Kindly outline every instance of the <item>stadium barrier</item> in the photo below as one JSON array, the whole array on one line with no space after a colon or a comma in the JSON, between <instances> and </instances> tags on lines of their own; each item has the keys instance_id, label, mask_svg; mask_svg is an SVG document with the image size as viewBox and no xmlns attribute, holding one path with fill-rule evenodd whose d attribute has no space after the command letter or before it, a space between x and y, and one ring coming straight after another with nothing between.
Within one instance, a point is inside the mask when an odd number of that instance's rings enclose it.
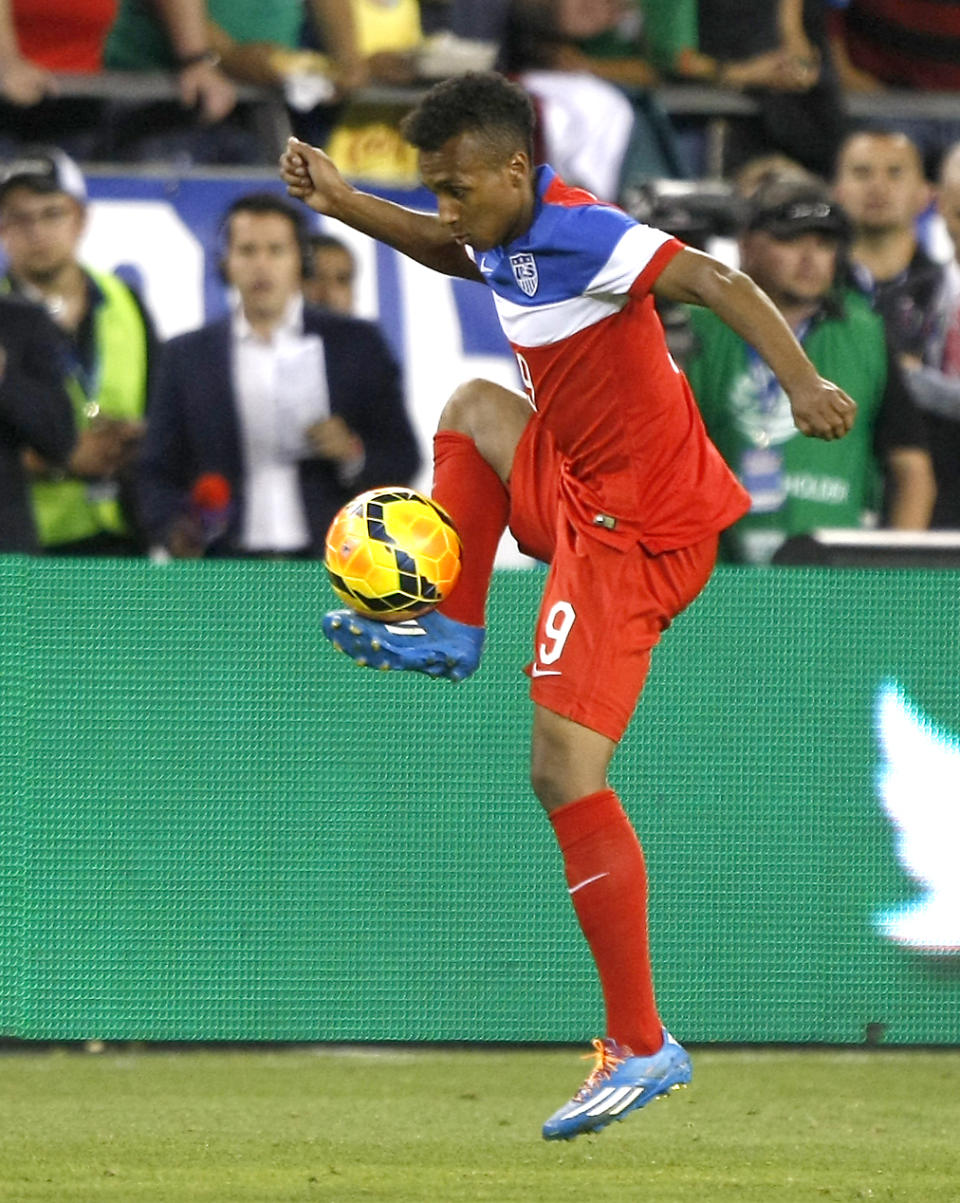
<instances>
[{"instance_id":1,"label":"stadium barrier","mask_svg":"<svg viewBox=\"0 0 960 1203\"><path fill-rule=\"evenodd\" d=\"M319 564L74 562L8 557L0 561L0 1034L33 1039L296 1041L570 1041L596 1034L602 1013L599 988L571 909L552 835L526 783L530 708L523 675L542 573L500 571L492 600L489 649L479 676L461 686L359 670L318 637L318 618L331 597ZM687 1041L960 1043L960 571L724 570L655 651L652 677L612 773L648 851L655 972L664 1020Z\"/></svg>"},{"instance_id":2,"label":"stadium barrier","mask_svg":"<svg viewBox=\"0 0 960 1203\"><path fill-rule=\"evenodd\" d=\"M653 90L659 106L672 117L701 119L706 126L708 141L718 145L724 137L727 122L757 115L761 106L757 98L736 91L697 84L666 83ZM56 76L59 95L65 98L96 99L132 104L179 100L179 81L170 73L109 71L94 74L61 73ZM890 88L877 92L848 94L844 99L852 119L894 122L905 120L954 123L958 120L956 93ZM258 112L258 129L269 158L280 153L291 128L281 89L238 84L238 100ZM412 107L427 90L421 86L372 85L353 93L356 100L374 105L408 105ZM707 160L715 162L720 148L716 145Z\"/></svg>"}]
</instances>

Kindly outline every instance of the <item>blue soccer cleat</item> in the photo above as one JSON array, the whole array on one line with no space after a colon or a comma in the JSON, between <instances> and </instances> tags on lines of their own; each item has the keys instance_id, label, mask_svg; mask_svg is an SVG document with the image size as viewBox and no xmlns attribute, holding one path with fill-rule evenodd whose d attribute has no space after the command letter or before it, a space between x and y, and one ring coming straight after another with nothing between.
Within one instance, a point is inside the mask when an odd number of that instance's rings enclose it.
<instances>
[{"instance_id":1,"label":"blue soccer cleat","mask_svg":"<svg viewBox=\"0 0 960 1203\"><path fill-rule=\"evenodd\" d=\"M327 612L322 621L323 632L337 649L344 652L360 665L385 670L421 672L435 678L445 678L458 682L471 675L478 668L486 629L461 623L433 611L414 619L392 622L369 620L349 610Z\"/></svg>"},{"instance_id":2,"label":"blue soccer cleat","mask_svg":"<svg viewBox=\"0 0 960 1203\"><path fill-rule=\"evenodd\" d=\"M630 1050L609 1039L593 1041L596 1055L596 1066L573 1099L552 1115L543 1126L543 1138L550 1140L569 1140L584 1132L596 1131L676 1089L691 1081L692 1069L689 1056L679 1043L664 1029L664 1043L656 1054L635 1057Z\"/></svg>"}]
</instances>

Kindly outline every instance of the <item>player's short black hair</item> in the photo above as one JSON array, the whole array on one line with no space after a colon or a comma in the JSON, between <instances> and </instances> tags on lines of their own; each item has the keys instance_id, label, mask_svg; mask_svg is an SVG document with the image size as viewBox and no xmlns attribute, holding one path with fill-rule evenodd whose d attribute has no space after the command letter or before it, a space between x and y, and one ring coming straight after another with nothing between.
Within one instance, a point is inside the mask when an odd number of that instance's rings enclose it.
<instances>
[{"instance_id":1,"label":"player's short black hair","mask_svg":"<svg viewBox=\"0 0 960 1203\"><path fill-rule=\"evenodd\" d=\"M468 132L482 136L499 156L506 156L519 148L533 158L533 135L535 120L533 105L524 90L495 72L471 72L439 82L425 95L416 108L405 117L401 126L403 134L412 145L423 151L436 151L452 138Z\"/></svg>"},{"instance_id":2,"label":"player's short black hair","mask_svg":"<svg viewBox=\"0 0 960 1203\"><path fill-rule=\"evenodd\" d=\"M246 213L257 215L278 215L290 222L299 246L304 247L307 235L306 226L299 210L276 193L264 191L241 195L230 204L221 220L221 230L225 241L229 241L232 220L237 214Z\"/></svg>"}]
</instances>

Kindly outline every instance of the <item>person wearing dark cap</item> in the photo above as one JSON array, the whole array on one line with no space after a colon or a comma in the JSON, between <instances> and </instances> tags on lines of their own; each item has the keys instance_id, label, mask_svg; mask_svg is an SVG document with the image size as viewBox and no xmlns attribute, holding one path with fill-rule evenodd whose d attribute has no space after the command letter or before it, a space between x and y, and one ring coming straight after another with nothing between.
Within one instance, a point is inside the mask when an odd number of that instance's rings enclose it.
<instances>
[{"instance_id":1,"label":"person wearing dark cap","mask_svg":"<svg viewBox=\"0 0 960 1203\"><path fill-rule=\"evenodd\" d=\"M67 467L50 463L36 453L25 458L32 477L32 506L41 549L62 554L134 554L141 549L128 503L128 477L142 433L150 366L156 344L152 321L135 293L117 276L81 265L76 254L86 221L86 187L80 170L63 152L52 148L24 156L0 171L0 240L8 258L8 273L0 283L0 291L40 304L53 318L62 333L65 386L72 400L79 439Z\"/></svg>"},{"instance_id":2,"label":"person wearing dark cap","mask_svg":"<svg viewBox=\"0 0 960 1203\"><path fill-rule=\"evenodd\" d=\"M741 269L763 288L786 319L819 372L840 385L858 404L858 423L843 441L825 444L798 436L785 393L767 366L744 340L704 308L689 311L695 346L685 367L710 435L751 496L751 510L726 533L724 554L737 563L767 563L788 537L824 527L858 527L879 520L894 529L926 529L936 494L925 425L905 386L882 321L859 292L836 285L838 263L851 235L849 219L820 183L778 179L760 188L753 198L740 244Z\"/></svg>"}]
</instances>

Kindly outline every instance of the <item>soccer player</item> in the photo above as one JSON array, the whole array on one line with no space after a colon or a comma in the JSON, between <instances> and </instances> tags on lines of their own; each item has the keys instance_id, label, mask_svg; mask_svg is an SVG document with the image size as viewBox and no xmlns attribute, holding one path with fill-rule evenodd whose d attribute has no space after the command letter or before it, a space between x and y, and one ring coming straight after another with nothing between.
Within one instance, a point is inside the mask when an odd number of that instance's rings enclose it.
<instances>
[{"instance_id":1,"label":"soccer player","mask_svg":"<svg viewBox=\"0 0 960 1203\"><path fill-rule=\"evenodd\" d=\"M608 765L633 711L659 635L702 589L714 564L719 532L746 512L748 498L707 437L689 387L666 350L652 295L709 306L755 346L781 379L802 433L833 440L851 429L856 406L841 390L818 375L774 306L747 277L567 185L547 166L533 167L533 113L525 93L496 74L470 74L436 84L406 120L403 132L419 152L420 177L438 200L437 216L417 213L356 190L341 178L323 152L292 139L280 163L289 194L441 272L487 283L518 362L527 396L479 379L459 387L444 408L435 440L434 496L451 514L461 533L465 560L457 590L438 610L408 623L382 624L337 611L324 617L326 636L361 664L460 680L477 669L484 639L485 604L498 542L507 522L522 548L550 564L535 634L535 658L529 668L533 703L532 783L561 844L570 897L598 968L606 1007L606 1035L595 1042L596 1066L575 1096L544 1123L545 1139L567 1139L605 1126L691 1078L690 1058L662 1025L654 998L647 933L646 878L642 848L607 778Z\"/></svg>"}]
</instances>

